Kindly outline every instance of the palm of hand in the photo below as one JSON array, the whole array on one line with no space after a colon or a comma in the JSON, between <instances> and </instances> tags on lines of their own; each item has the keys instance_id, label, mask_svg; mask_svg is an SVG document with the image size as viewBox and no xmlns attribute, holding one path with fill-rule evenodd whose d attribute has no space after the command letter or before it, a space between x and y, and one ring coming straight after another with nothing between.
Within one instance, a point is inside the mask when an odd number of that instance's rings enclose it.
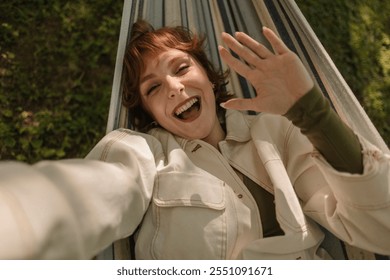
<instances>
[{"instance_id":1,"label":"palm of hand","mask_svg":"<svg viewBox=\"0 0 390 280\"><path fill-rule=\"evenodd\" d=\"M234 99L227 101L224 105L225 108L240 110L251 110L259 112L266 112L276 114L285 114L297 100L309 91L313 86L313 82L298 56L287 48L281 40L269 29L264 29L264 34L270 42L277 53L273 53L244 33L236 33L237 40L226 34L223 35L224 42L243 59L250 63L245 63L235 58L225 49L220 47L221 56L230 67L249 81L256 90L257 96L252 99Z\"/></svg>"}]
</instances>

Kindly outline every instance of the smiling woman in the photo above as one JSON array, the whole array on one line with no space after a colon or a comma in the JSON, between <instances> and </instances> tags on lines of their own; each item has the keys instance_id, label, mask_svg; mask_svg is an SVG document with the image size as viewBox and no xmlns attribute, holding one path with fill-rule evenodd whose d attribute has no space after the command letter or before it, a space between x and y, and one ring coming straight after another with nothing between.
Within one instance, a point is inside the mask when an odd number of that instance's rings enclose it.
<instances>
[{"instance_id":1,"label":"smiling woman","mask_svg":"<svg viewBox=\"0 0 390 280\"><path fill-rule=\"evenodd\" d=\"M334 224L333 218L339 215L356 215L349 211L337 213L340 208L330 205L326 197L333 197L348 184L351 175L365 177L361 150L366 144L347 127L330 108L328 103L319 92L298 57L268 28L263 28L263 34L275 51L271 51L242 32L238 32L233 36L223 33L221 37L227 47L236 52L236 57L223 47L219 47L220 56L230 68L248 80L256 90L257 96L252 99L235 98L225 91L227 72L215 71L204 54L203 40L183 27L164 27L156 30L145 21L140 20L133 25L132 36L125 57L125 79L124 102L133 114L132 125L136 129L151 135L161 143L163 152L162 158L156 157L159 172L151 203L137 236L136 249L136 258L280 258L317 258L317 253L310 253L312 246L317 246L323 236L317 225L304 218L305 214L335 234L341 234L345 225L340 228ZM330 186L332 173L341 171L349 173L334 186ZM247 116L230 109L271 113L255 116ZM365 214L361 213L351 219L358 224L363 223ZM308 228L304 233L291 229L286 223L289 219L295 228ZM365 242L356 245L363 247L374 241L365 234ZM318 160L312 159L313 145L317 152ZM325 213L329 207L336 210L329 216ZM196 217L190 226L186 221L191 216ZM347 234L360 235L350 227ZM232 233L235 241L231 243L227 239ZM226 189L219 189L221 181L226 184ZM324 163L330 164L329 169L321 167ZM230 227L239 229L241 233L234 232ZM277 238L278 242L273 242L267 238ZM351 241L348 236L343 236L347 242ZM305 241L296 243L295 238ZM280 160L281 165L273 166ZM257 236L260 229L262 237ZM202 209L190 207L196 205ZM297 131L297 126L304 135ZM138 100L132 103L128 100Z\"/></svg>"},{"instance_id":2,"label":"smiling woman","mask_svg":"<svg viewBox=\"0 0 390 280\"><path fill-rule=\"evenodd\" d=\"M188 139L215 139L215 144L224 138L224 133L216 115L216 109L215 98L212 84L208 78L206 72L200 64L186 53L181 50L170 49L155 56L144 55L145 63L145 70L141 76L141 80L145 77L152 77L140 85L141 105L152 117L157 123L167 130L181 137Z\"/></svg>"}]
</instances>

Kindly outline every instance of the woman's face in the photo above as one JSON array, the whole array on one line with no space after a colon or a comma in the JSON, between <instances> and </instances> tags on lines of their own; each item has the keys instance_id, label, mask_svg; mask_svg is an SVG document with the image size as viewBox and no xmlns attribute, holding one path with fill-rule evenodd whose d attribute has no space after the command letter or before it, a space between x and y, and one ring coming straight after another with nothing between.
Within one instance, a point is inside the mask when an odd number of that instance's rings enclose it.
<instances>
[{"instance_id":1,"label":"woman's face","mask_svg":"<svg viewBox=\"0 0 390 280\"><path fill-rule=\"evenodd\" d=\"M195 59L185 52L175 49L169 49L154 56L146 56L144 60L145 65L145 69L140 78L140 89L142 104L145 110L164 128L174 134L187 139L202 139L207 141L220 127L216 113L216 109L215 98L212 85L208 78L204 69Z\"/></svg>"}]
</instances>

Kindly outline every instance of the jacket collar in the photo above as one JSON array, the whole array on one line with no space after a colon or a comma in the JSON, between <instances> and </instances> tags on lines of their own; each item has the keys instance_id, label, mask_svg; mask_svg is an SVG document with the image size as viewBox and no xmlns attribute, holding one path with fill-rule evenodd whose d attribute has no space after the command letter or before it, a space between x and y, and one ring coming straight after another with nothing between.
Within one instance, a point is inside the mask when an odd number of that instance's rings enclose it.
<instances>
[{"instance_id":1,"label":"jacket collar","mask_svg":"<svg viewBox=\"0 0 390 280\"><path fill-rule=\"evenodd\" d=\"M250 128L252 119L256 116L251 116L235 110L227 110L226 115L226 126L227 134L225 140L231 140L239 142L246 142L251 139Z\"/></svg>"},{"instance_id":2,"label":"jacket collar","mask_svg":"<svg viewBox=\"0 0 390 280\"><path fill-rule=\"evenodd\" d=\"M226 121L226 137L224 140L230 141L241 142L246 142L250 140L251 136L250 132L251 122L255 116L248 115L244 113L234 110L227 110L225 115ZM195 141L190 141L181 137L173 135L173 136L182 148L185 149L186 145L190 142L194 142ZM161 128L153 128L149 133L159 138L158 135L169 133Z\"/></svg>"}]
</instances>

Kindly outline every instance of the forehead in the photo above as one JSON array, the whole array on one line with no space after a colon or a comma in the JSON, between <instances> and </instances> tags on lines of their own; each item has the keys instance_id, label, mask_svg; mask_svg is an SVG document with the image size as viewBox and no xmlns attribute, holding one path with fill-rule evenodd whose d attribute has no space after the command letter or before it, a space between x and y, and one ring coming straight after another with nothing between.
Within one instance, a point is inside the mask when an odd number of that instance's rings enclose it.
<instances>
[{"instance_id":1,"label":"forehead","mask_svg":"<svg viewBox=\"0 0 390 280\"><path fill-rule=\"evenodd\" d=\"M178 58L185 57L189 57L191 56L187 53L183 51L177 49L173 49L169 48L170 49L163 49L157 53L153 53L149 52L144 54L143 56L143 60L144 64L145 65L144 70L146 70L146 68L150 68L158 66L168 66L164 64L167 64L173 61Z\"/></svg>"}]
</instances>

